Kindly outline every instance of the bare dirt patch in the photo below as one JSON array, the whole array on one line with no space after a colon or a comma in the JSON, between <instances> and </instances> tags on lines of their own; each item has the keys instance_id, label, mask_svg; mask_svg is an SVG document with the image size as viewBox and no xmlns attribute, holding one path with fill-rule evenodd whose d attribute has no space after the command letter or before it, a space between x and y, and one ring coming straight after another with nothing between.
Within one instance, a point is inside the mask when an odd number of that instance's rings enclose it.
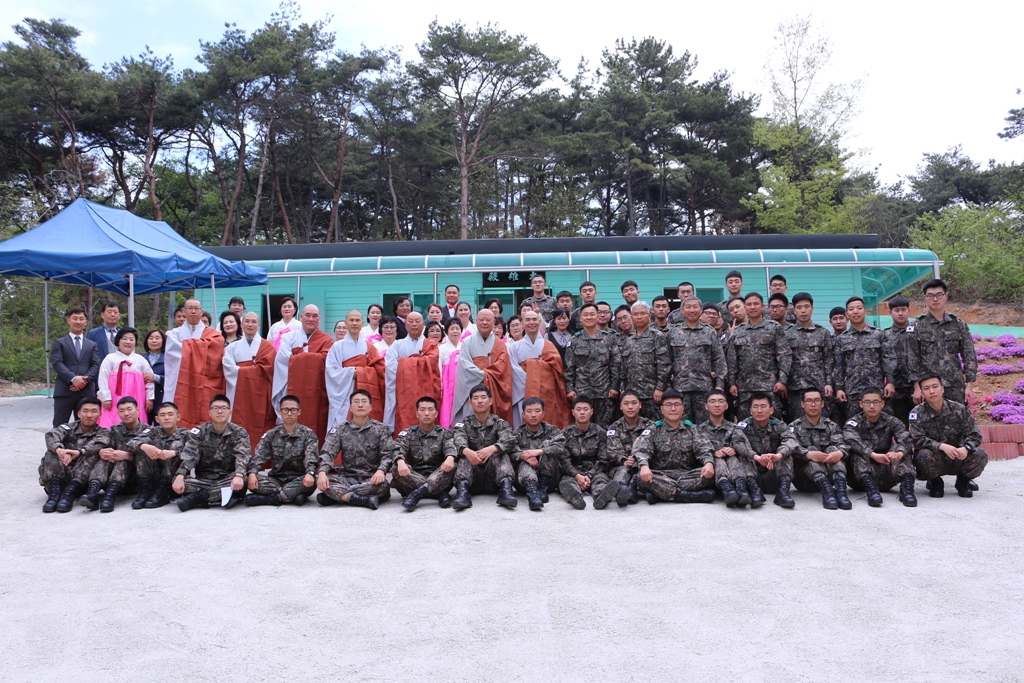
<instances>
[{"instance_id":1,"label":"bare dirt patch","mask_svg":"<svg viewBox=\"0 0 1024 683\"><path fill-rule=\"evenodd\" d=\"M0 397L5 398L19 396L37 391L44 390L46 386L45 382L39 382L31 381L24 383L18 383L0 379Z\"/></svg>"}]
</instances>

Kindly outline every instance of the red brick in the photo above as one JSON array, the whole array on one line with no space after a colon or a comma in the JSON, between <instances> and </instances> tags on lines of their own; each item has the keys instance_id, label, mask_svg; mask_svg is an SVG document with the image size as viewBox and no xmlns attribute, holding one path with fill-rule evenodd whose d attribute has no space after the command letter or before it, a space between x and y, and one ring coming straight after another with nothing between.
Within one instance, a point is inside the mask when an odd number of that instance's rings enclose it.
<instances>
[{"instance_id":1,"label":"red brick","mask_svg":"<svg viewBox=\"0 0 1024 683\"><path fill-rule=\"evenodd\" d=\"M993 440L990 437L990 425L978 425L978 428L981 434L983 442L989 442Z\"/></svg>"},{"instance_id":2,"label":"red brick","mask_svg":"<svg viewBox=\"0 0 1024 683\"><path fill-rule=\"evenodd\" d=\"M1024 442L1024 425L991 425L988 429L988 435L984 440L996 443L1019 443Z\"/></svg>"},{"instance_id":3,"label":"red brick","mask_svg":"<svg viewBox=\"0 0 1024 683\"><path fill-rule=\"evenodd\" d=\"M990 460L1006 460L1015 458L1021 456L1021 445L1016 443L1000 443L983 443L981 447L985 450Z\"/></svg>"}]
</instances>

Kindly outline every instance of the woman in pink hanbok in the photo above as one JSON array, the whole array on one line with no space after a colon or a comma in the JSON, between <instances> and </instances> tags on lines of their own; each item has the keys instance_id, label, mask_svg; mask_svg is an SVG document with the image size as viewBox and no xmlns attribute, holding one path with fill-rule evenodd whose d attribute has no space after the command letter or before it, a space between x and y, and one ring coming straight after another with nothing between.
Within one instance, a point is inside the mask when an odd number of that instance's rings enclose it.
<instances>
[{"instance_id":1,"label":"woman in pink hanbok","mask_svg":"<svg viewBox=\"0 0 1024 683\"><path fill-rule=\"evenodd\" d=\"M450 428L451 417L455 388L462 332L462 322L457 318L453 318L445 325L445 338L439 346L439 362L441 366L442 394L442 403L439 422L443 428Z\"/></svg>"},{"instance_id":2,"label":"woman in pink hanbok","mask_svg":"<svg viewBox=\"0 0 1024 683\"><path fill-rule=\"evenodd\" d=\"M272 325L268 333L267 339L273 344L275 351L279 350L281 337L291 331L301 328L301 321L295 317L298 310L295 300L291 297L287 296L282 301L280 310L282 315L282 319Z\"/></svg>"},{"instance_id":3,"label":"woman in pink hanbok","mask_svg":"<svg viewBox=\"0 0 1024 683\"><path fill-rule=\"evenodd\" d=\"M121 329L114 338L118 350L106 356L100 366L97 395L103 405L99 425L107 429L121 421L117 408L117 403L123 396L133 396L140 407L140 420L148 422L147 413L151 410L155 392L155 376L152 368L147 360L135 352L138 334L134 328L128 327Z\"/></svg>"}]
</instances>

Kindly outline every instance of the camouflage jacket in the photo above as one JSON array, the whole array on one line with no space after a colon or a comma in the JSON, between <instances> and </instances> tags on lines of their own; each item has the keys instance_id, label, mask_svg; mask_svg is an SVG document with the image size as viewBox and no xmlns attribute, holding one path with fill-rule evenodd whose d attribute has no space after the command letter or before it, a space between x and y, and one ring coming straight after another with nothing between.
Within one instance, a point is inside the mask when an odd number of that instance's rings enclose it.
<instances>
[{"instance_id":1,"label":"camouflage jacket","mask_svg":"<svg viewBox=\"0 0 1024 683\"><path fill-rule=\"evenodd\" d=\"M636 427L630 428L623 417L610 424L606 432L608 453L607 459L610 466L621 466L630 455L636 440L644 430L650 429L656 422L642 416L638 416Z\"/></svg>"},{"instance_id":2,"label":"camouflage jacket","mask_svg":"<svg viewBox=\"0 0 1024 683\"><path fill-rule=\"evenodd\" d=\"M849 451L849 446L844 442L842 430L837 424L825 417L821 417L817 425L812 425L805 415L789 424L798 443L798 447L794 452L794 456L802 460L807 460L807 453L812 450L830 453L841 450L845 456Z\"/></svg>"},{"instance_id":3,"label":"camouflage jacket","mask_svg":"<svg viewBox=\"0 0 1024 683\"><path fill-rule=\"evenodd\" d=\"M485 423L481 425L475 416L466 418L464 422L459 422L453 425L453 437L456 451L461 457L463 449L478 451L488 446L495 445L498 449L498 454L506 454L518 458L516 436L509 424L491 413Z\"/></svg>"},{"instance_id":4,"label":"camouflage jacket","mask_svg":"<svg viewBox=\"0 0 1024 683\"><path fill-rule=\"evenodd\" d=\"M735 424L727 420L717 427L709 420L698 425L698 429L707 437L711 444L714 452L726 447L731 447L736 451L736 455L744 458L751 459L754 453L744 431Z\"/></svg>"},{"instance_id":5,"label":"camouflage jacket","mask_svg":"<svg viewBox=\"0 0 1024 683\"><path fill-rule=\"evenodd\" d=\"M393 462L395 446L391 436L391 430L384 424L369 418L363 426L359 427L354 420L350 419L329 431L319 455L319 472L338 474L342 476L362 480L369 479L378 470L389 472ZM341 465L333 464L340 453Z\"/></svg>"},{"instance_id":6,"label":"camouflage jacket","mask_svg":"<svg viewBox=\"0 0 1024 683\"><path fill-rule=\"evenodd\" d=\"M658 421L651 427L643 431L634 444L632 452L637 462L637 467L648 466L653 470L678 470L699 468L708 463L713 463L713 448L708 438L688 421L682 422L678 428L672 429L665 421Z\"/></svg>"},{"instance_id":7,"label":"camouflage jacket","mask_svg":"<svg viewBox=\"0 0 1024 683\"><path fill-rule=\"evenodd\" d=\"M774 321L765 317L758 325L753 326L748 322L739 326L733 331L727 347L729 386L736 385L741 392L772 391L776 382L787 383L792 359L784 330Z\"/></svg>"},{"instance_id":8,"label":"camouflage jacket","mask_svg":"<svg viewBox=\"0 0 1024 683\"><path fill-rule=\"evenodd\" d=\"M553 319L555 310L557 309L557 302L555 298L549 295L545 295L541 297L531 296L523 300L522 304L536 304L541 315L546 322L550 323Z\"/></svg>"},{"instance_id":9,"label":"camouflage jacket","mask_svg":"<svg viewBox=\"0 0 1024 683\"><path fill-rule=\"evenodd\" d=\"M910 434L905 425L895 416L882 412L877 422L872 423L862 411L845 422L843 429L843 438L849 449L850 454L870 458L871 453L885 453L898 451L909 457L913 452Z\"/></svg>"},{"instance_id":10,"label":"camouflage jacket","mask_svg":"<svg viewBox=\"0 0 1024 683\"><path fill-rule=\"evenodd\" d=\"M967 407L954 401L943 400L941 415L937 413L925 402L917 406L909 414L909 429L914 445L918 450L925 449L937 451L942 443L957 447L965 447L972 451L980 446L983 439L974 419Z\"/></svg>"},{"instance_id":11,"label":"camouflage jacket","mask_svg":"<svg viewBox=\"0 0 1024 683\"><path fill-rule=\"evenodd\" d=\"M180 457L184 449L188 436L188 430L181 427L175 427L171 434L167 434L161 427L158 426L153 428L149 436L151 444L161 450L172 450Z\"/></svg>"},{"instance_id":12,"label":"camouflage jacket","mask_svg":"<svg viewBox=\"0 0 1024 683\"><path fill-rule=\"evenodd\" d=\"M978 364L973 341L968 325L954 315L946 313L941 321L928 313L924 313L907 326L907 356L910 381L917 382L927 374L936 374L941 378L944 386L963 387L965 383L976 381Z\"/></svg>"},{"instance_id":13,"label":"camouflage jacket","mask_svg":"<svg viewBox=\"0 0 1024 683\"><path fill-rule=\"evenodd\" d=\"M724 351L719 336L714 329L702 322L692 329L685 321L679 325L673 325L666 334L673 379L671 387L681 392L691 392L708 391L714 388L724 388L728 373L728 368Z\"/></svg>"},{"instance_id":14,"label":"camouflage jacket","mask_svg":"<svg viewBox=\"0 0 1024 683\"><path fill-rule=\"evenodd\" d=\"M449 456L457 459L458 455L455 445L452 432L437 425L429 432L422 431L418 424L401 431L395 441L395 460L401 459L405 461L408 467L421 475L428 476L436 470L444 461Z\"/></svg>"},{"instance_id":15,"label":"camouflage jacket","mask_svg":"<svg viewBox=\"0 0 1024 683\"><path fill-rule=\"evenodd\" d=\"M598 331L595 337L588 336L584 330L574 335L565 355L566 392L594 398L607 398L609 390L618 389L620 383L619 373L620 365L619 346L614 336L603 331Z\"/></svg>"},{"instance_id":16,"label":"camouflage jacket","mask_svg":"<svg viewBox=\"0 0 1024 683\"><path fill-rule=\"evenodd\" d=\"M912 394L913 384L910 378L908 359L908 340L907 327L899 328L894 325L884 331L886 340L892 349L896 359L896 367L893 380L898 396L908 397Z\"/></svg>"},{"instance_id":17,"label":"camouflage jacket","mask_svg":"<svg viewBox=\"0 0 1024 683\"><path fill-rule=\"evenodd\" d=\"M565 437L562 430L546 422L542 422L536 432L531 432L527 424L523 424L515 430L516 446L513 459L518 462L522 450L539 449L544 450L544 455L556 461L563 457L565 450Z\"/></svg>"},{"instance_id":18,"label":"camouflage jacket","mask_svg":"<svg viewBox=\"0 0 1024 683\"><path fill-rule=\"evenodd\" d=\"M600 471L605 471L607 467L607 441L606 430L591 422L586 432L581 432L574 422L563 430L565 445L560 461L564 476L573 476L580 474L591 476Z\"/></svg>"},{"instance_id":19,"label":"camouflage jacket","mask_svg":"<svg viewBox=\"0 0 1024 683\"><path fill-rule=\"evenodd\" d=\"M152 443L152 435L155 430L147 424L139 421L134 429L130 430L121 422L114 425L110 428L110 443L112 448L130 453L134 456L139 453L142 445Z\"/></svg>"},{"instance_id":20,"label":"camouflage jacket","mask_svg":"<svg viewBox=\"0 0 1024 683\"><path fill-rule=\"evenodd\" d=\"M196 477L202 479L222 479L232 473L243 476L247 474L251 453L249 436L245 429L238 425L229 422L222 434L217 434L211 421L189 430L184 449L180 454L182 460L176 474L187 476L190 470L195 469Z\"/></svg>"},{"instance_id":21,"label":"camouflage jacket","mask_svg":"<svg viewBox=\"0 0 1024 683\"><path fill-rule=\"evenodd\" d=\"M254 474L260 471L264 463L273 460L273 464L268 474L273 477L294 477L316 473L318 457L318 439L316 433L307 426L296 424L292 434L287 433L283 425L278 425L264 434L256 447L254 455L251 459L249 473Z\"/></svg>"},{"instance_id":22,"label":"camouflage jacket","mask_svg":"<svg viewBox=\"0 0 1024 683\"><path fill-rule=\"evenodd\" d=\"M643 399L652 399L655 390L664 391L668 386L671 370L671 363L666 336L650 327L642 334L620 335L620 392L629 389L637 392Z\"/></svg>"},{"instance_id":23,"label":"camouflage jacket","mask_svg":"<svg viewBox=\"0 0 1024 683\"><path fill-rule=\"evenodd\" d=\"M867 324L862 330L858 331L851 326L848 330L836 338L835 349L835 391L845 391L848 397L859 398L868 387L883 389L885 381L893 381L897 364L894 347L886 340L884 332Z\"/></svg>"},{"instance_id":24,"label":"camouflage jacket","mask_svg":"<svg viewBox=\"0 0 1024 683\"><path fill-rule=\"evenodd\" d=\"M800 390L815 388L823 391L825 386L834 386L832 340L831 333L823 327L814 323L809 327L803 327L798 324L791 325L784 330L790 347L792 360L787 386L788 390Z\"/></svg>"},{"instance_id":25,"label":"camouflage jacket","mask_svg":"<svg viewBox=\"0 0 1024 683\"><path fill-rule=\"evenodd\" d=\"M792 455L799 448L799 444L794 433L787 424L772 417L764 428L760 427L751 417L738 423L737 427L745 434L754 454L779 453L784 457Z\"/></svg>"},{"instance_id":26,"label":"camouflage jacket","mask_svg":"<svg viewBox=\"0 0 1024 683\"><path fill-rule=\"evenodd\" d=\"M55 452L57 448L62 448L79 451L84 456L95 456L104 448L110 447L111 441L110 431L97 425L88 432L82 432L81 421L57 426L45 433L45 443L47 451Z\"/></svg>"}]
</instances>

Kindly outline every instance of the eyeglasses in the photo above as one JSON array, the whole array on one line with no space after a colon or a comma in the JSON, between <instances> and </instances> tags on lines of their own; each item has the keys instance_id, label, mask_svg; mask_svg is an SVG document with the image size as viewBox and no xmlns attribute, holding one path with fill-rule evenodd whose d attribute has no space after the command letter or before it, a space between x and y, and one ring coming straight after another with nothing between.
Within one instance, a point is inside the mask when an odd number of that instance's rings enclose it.
<instances>
[{"instance_id":1,"label":"eyeglasses","mask_svg":"<svg viewBox=\"0 0 1024 683\"><path fill-rule=\"evenodd\" d=\"M298 408L281 408L280 411L283 414L295 414L299 413L300 409Z\"/></svg>"},{"instance_id":2,"label":"eyeglasses","mask_svg":"<svg viewBox=\"0 0 1024 683\"><path fill-rule=\"evenodd\" d=\"M802 400L803 403L811 405L821 404L825 401L819 398L808 399L806 398Z\"/></svg>"},{"instance_id":3,"label":"eyeglasses","mask_svg":"<svg viewBox=\"0 0 1024 683\"><path fill-rule=\"evenodd\" d=\"M669 402L667 403L662 403L662 408L683 408L683 402Z\"/></svg>"},{"instance_id":4,"label":"eyeglasses","mask_svg":"<svg viewBox=\"0 0 1024 683\"><path fill-rule=\"evenodd\" d=\"M861 400L861 404L865 406L875 407L884 404L884 401L880 400Z\"/></svg>"},{"instance_id":5,"label":"eyeglasses","mask_svg":"<svg viewBox=\"0 0 1024 683\"><path fill-rule=\"evenodd\" d=\"M938 300L943 298L948 294L945 292L934 292L932 293L927 293L924 295L926 299L934 300Z\"/></svg>"},{"instance_id":6,"label":"eyeglasses","mask_svg":"<svg viewBox=\"0 0 1024 683\"><path fill-rule=\"evenodd\" d=\"M211 406L210 409L211 412L226 412L230 410L230 406L218 405L216 406Z\"/></svg>"}]
</instances>

